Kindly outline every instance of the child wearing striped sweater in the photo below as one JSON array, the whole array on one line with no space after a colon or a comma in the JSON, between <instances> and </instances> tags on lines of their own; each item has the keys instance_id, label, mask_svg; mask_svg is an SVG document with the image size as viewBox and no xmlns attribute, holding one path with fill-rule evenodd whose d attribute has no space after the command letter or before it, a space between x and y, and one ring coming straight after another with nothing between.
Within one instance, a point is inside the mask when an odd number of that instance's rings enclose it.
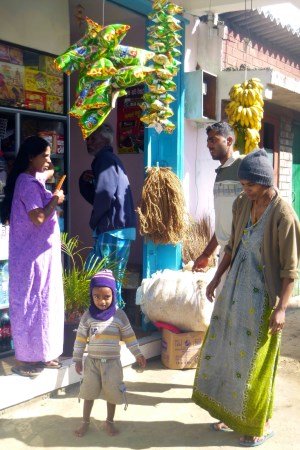
<instances>
[{"instance_id":1,"label":"child wearing striped sweater","mask_svg":"<svg viewBox=\"0 0 300 450\"><path fill-rule=\"evenodd\" d=\"M126 400L125 393L126 389L123 380L123 372L120 360L120 340L124 341L127 347L136 358L137 363L144 369L146 365L146 361L140 350L137 340L125 312L117 308L116 299L116 282L110 270L102 270L91 279L90 288L90 307L82 316L78 329L74 346L73 359L75 363L75 368L78 374L82 374L83 368L82 359L88 339L88 354L85 361L83 379L80 389L79 397L84 399L82 425L74 431L76 436L81 437L85 435L89 428L91 412L95 399L101 398L107 401L107 417L105 423L105 430L111 437L118 432L114 425L114 419L116 404L122 404Z\"/></svg>"}]
</instances>

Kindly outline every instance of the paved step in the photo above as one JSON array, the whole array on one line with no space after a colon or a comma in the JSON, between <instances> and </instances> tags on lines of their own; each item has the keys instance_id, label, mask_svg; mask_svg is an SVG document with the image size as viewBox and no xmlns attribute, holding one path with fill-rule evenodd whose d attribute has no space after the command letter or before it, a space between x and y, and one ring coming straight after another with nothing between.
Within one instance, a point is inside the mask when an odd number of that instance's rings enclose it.
<instances>
[{"instance_id":1,"label":"paved step","mask_svg":"<svg viewBox=\"0 0 300 450\"><path fill-rule=\"evenodd\" d=\"M63 367L59 369L46 369L37 377L33 379L13 374L0 377L0 411L30 400L34 398L79 382L81 378L75 371L75 365L71 358L62 360ZM141 350L146 359L152 358L161 354L161 335L158 331L149 336L143 337L138 339ZM121 362L123 367L129 366L135 362L135 358L122 342L121 349Z\"/></svg>"}]
</instances>

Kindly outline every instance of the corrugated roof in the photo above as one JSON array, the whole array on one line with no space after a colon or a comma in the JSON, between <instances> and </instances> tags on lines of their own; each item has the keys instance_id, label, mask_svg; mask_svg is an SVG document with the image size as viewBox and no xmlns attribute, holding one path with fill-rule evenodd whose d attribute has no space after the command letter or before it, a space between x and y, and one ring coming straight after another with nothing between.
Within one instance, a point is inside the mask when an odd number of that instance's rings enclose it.
<instances>
[{"instance_id":1,"label":"corrugated roof","mask_svg":"<svg viewBox=\"0 0 300 450\"><path fill-rule=\"evenodd\" d=\"M299 64L300 60L300 30L296 30L289 26L281 23L279 19L274 17L271 13L258 9L253 10L245 10L225 13L219 15L219 20L224 21L229 28L245 37L249 37L251 40L261 44L272 50L292 59Z\"/></svg>"}]
</instances>

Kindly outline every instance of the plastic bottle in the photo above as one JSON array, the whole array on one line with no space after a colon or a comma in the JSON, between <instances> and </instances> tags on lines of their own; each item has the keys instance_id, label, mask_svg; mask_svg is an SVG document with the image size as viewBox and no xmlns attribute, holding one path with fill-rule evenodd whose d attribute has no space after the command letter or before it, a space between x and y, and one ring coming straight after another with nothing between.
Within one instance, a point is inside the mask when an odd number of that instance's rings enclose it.
<instances>
[{"instance_id":1,"label":"plastic bottle","mask_svg":"<svg viewBox=\"0 0 300 450\"><path fill-rule=\"evenodd\" d=\"M8 307L9 300L8 289L8 281L9 277L8 266L8 262L6 261L0 263L0 307Z\"/></svg>"},{"instance_id":2,"label":"plastic bottle","mask_svg":"<svg viewBox=\"0 0 300 450\"><path fill-rule=\"evenodd\" d=\"M11 330L10 319L7 311L3 311L0 320L0 351L3 352L11 350Z\"/></svg>"}]
</instances>

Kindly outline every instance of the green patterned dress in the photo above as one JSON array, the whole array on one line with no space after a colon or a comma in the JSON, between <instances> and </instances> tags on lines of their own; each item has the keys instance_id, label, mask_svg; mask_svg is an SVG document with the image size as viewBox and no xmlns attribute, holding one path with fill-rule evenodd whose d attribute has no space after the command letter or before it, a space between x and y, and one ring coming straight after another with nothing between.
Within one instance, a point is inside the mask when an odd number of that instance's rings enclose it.
<instances>
[{"instance_id":1,"label":"green patterned dress","mask_svg":"<svg viewBox=\"0 0 300 450\"><path fill-rule=\"evenodd\" d=\"M265 423L272 416L273 404L274 382L279 354L280 334L270 335L268 331L269 325L269 319L272 312L268 302L268 298L265 288L260 248L262 243L265 223L269 211L270 205L255 225L252 225L250 218L245 230L235 258L223 288L216 302L212 316L211 322L203 344L196 373L192 399L200 406L205 409L215 418L226 423L232 429L244 435L263 436Z\"/></svg>"}]
</instances>

